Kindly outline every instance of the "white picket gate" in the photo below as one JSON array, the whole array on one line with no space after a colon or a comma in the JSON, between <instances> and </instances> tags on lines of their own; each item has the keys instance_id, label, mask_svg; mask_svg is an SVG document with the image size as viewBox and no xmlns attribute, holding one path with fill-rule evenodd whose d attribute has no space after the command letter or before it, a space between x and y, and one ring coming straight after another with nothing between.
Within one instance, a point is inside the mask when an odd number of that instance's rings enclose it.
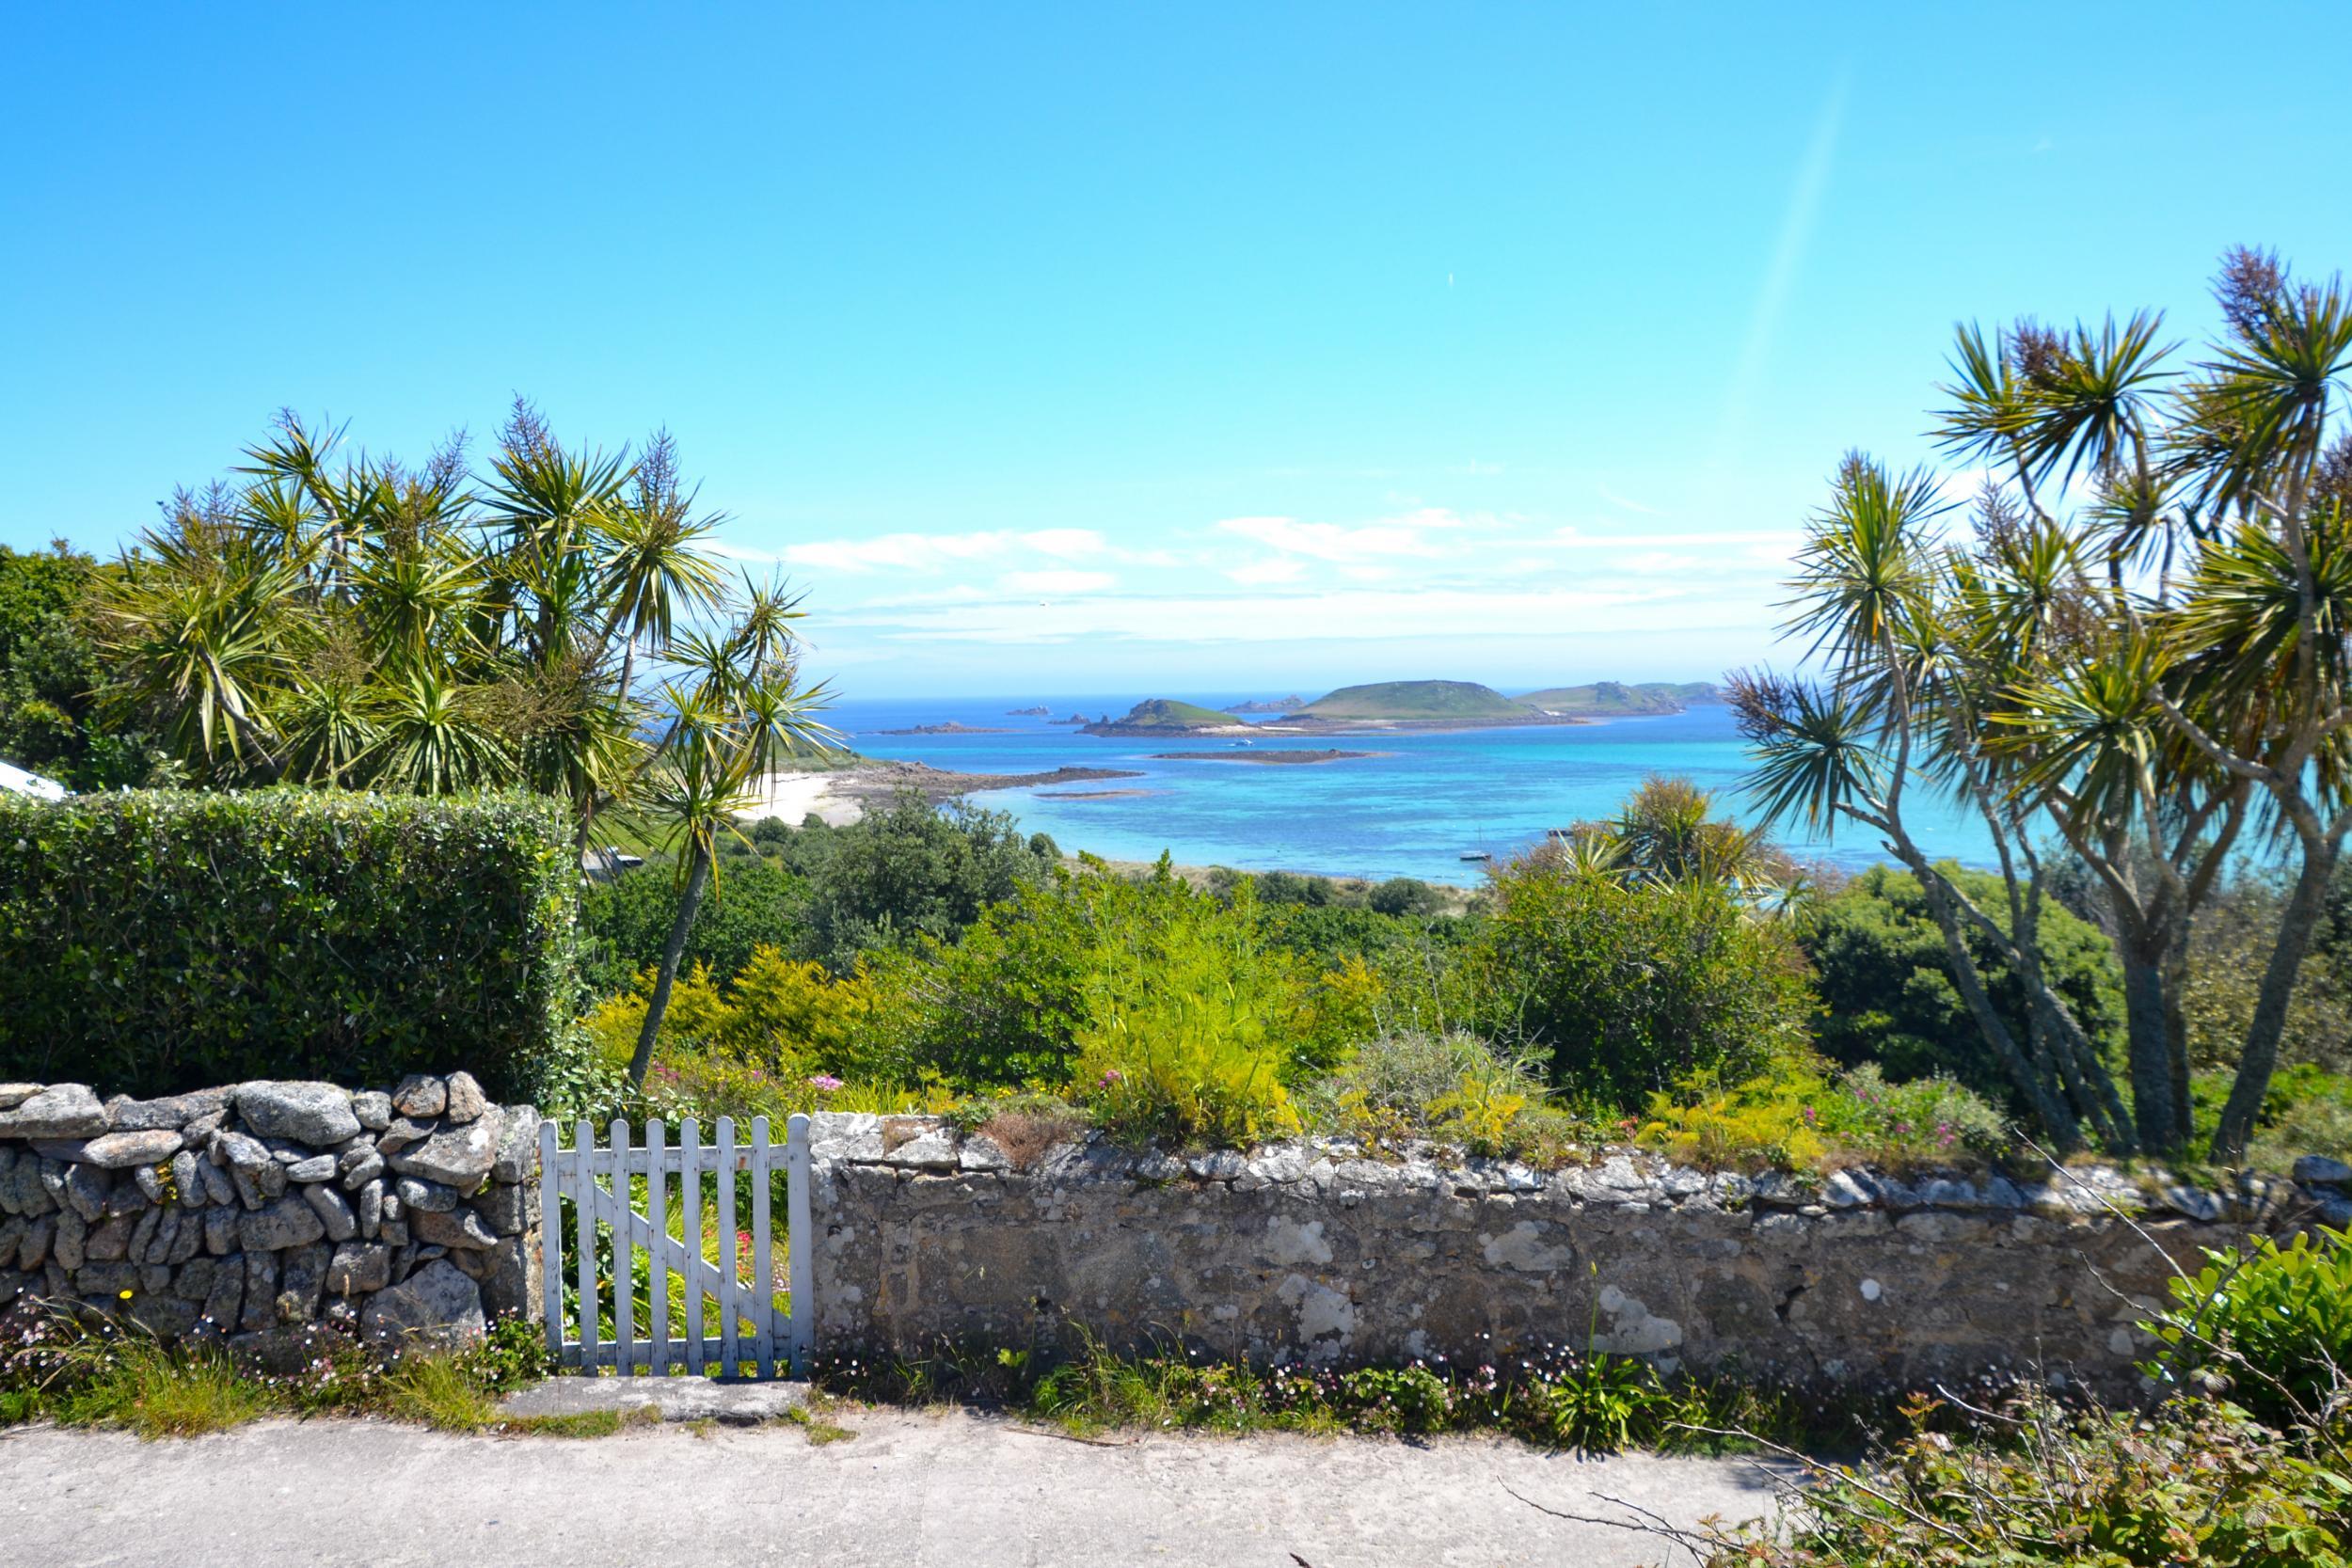
<instances>
[{"instance_id":1,"label":"white picket gate","mask_svg":"<svg viewBox=\"0 0 2352 1568\"><path fill-rule=\"evenodd\" d=\"M611 1123L609 1145L598 1148L591 1122L577 1122L572 1148L561 1148L556 1122L541 1122L541 1223L546 1324L548 1351L570 1369L615 1368L626 1375L680 1368L697 1376L713 1368L724 1376L760 1377L804 1370L814 1345L815 1305L811 1256L809 1117L794 1115L781 1149L771 1143L768 1117L754 1118L749 1143L739 1148L732 1117L718 1118L714 1147L703 1148L697 1119L682 1120L675 1148L669 1147L662 1119L650 1119L637 1143L626 1119ZM771 1266L771 1176L780 1167L786 1175L789 1312L776 1310ZM602 1297L596 1267L596 1230L601 1224L612 1240L612 1340L601 1335ZM572 1201L578 1291L576 1310L564 1307L562 1253L564 1199ZM740 1257L734 1174L751 1173L750 1259ZM634 1322L635 1255L642 1249L649 1259L648 1324L642 1338ZM705 1176L714 1177L718 1264L705 1256ZM684 1337L670 1334L674 1278L683 1293ZM671 1235L667 1222L672 1178L683 1214L682 1235ZM634 1206L637 1179L644 1181L643 1212ZM715 1307L716 1324L706 1324L706 1303Z\"/></svg>"}]
</instances>

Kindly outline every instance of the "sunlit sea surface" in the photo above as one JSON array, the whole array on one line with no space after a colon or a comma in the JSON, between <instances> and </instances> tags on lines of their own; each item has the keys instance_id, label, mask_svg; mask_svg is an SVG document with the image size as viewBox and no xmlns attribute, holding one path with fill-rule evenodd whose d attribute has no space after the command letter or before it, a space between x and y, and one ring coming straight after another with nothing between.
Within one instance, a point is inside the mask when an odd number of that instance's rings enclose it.
<instances>
[{"instance_id":1,"label":"sunlit sea surface","mask_svg":"<svg viewBox=\"0 0 2352 1568\"><path fill-rule=\"evenodd\" d=\"M970 772L1029 773L1069 765L1135 769L1142 778L979 793L975 802L1014 814L1028 830L1048 832L1066 850L1086 849L1114 860L1152 860L1167 849L1178 863L1375 878L1400 876L1470 883L1483 870L1461 855L1482 849L1500 860L1540 840L1546 830L1606 815L1649 774L1679 775L1718 792L1719 805L1742 821L1754 818L1739 786L1749 761L1727 707L1706 704L1677 715L1590 723L1409 734L1265 737L1261 748L1364 750L1383 754L1306 767L1155 760L1154 753L1180 752L1232 756L1239 750L1230 738L1174 740L1096 737L1009 709L1045 705L1053 716L1122 714L1147 693L840 702L828 717L859 752ZM1981 865L1993 852L1981 827L1954 807L1927 812L1914 796L1915 831L1930 853ZM1781 835L1799 853L1855 868L1889 858L1872 834L1841 832L1828 844ZM917 736L880 733L949 721L1004 733ZM1185 698L1218 707L1265 694L1209 692ZM1071 798L1096 791L1120 791L1107 799Z\"/></svg>"}]
</instances>

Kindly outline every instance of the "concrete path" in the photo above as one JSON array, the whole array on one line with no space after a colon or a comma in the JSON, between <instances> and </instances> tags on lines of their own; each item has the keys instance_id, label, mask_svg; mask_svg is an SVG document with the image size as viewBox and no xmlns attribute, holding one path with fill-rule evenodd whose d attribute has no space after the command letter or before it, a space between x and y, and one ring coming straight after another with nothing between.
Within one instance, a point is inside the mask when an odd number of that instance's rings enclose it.
<instances>
[{"instance_id":1,"label":"concrete path","mask_svg":"<svg viewBox=\"0 0 2352 1568\"><path fill-rule=\"evenodd\" d=\"M1426 1446L1362 1439L1146 1437L1081 1443L969 1415L853 1411L838 1417L855 1438L814 1446L798 1427L654 1426L602 1439L456 1437L368 1420L271 1421L216 1437L147 1444L125 1434L21 1428L0 1438L0 1560L51 1568L106 1564L241 1568L516 1564L516 1568L806 1563L824 1568L991 1568L1012 1564L1173 1564L1278 1568L1380 1568L1430 1564L1608 1568L1668 1561L1663 1544L1623 1530L1550 1519L1510 1494L1576 1513L1625 1515L1596 1494L1624 1498L1687 1525L1713 1513L1731 1520L1767 1513L1772 1497L1754 1462L1628 1456L1586 1463L1499 1441L1448 1438Z\"/></svg>"}]
</instances>

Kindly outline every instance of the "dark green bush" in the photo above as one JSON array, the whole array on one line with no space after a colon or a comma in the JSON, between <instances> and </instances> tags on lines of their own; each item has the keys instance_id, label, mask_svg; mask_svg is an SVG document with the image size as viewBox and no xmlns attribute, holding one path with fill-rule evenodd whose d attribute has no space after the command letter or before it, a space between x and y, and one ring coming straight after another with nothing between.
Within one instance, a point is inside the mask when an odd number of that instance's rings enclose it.
<instances>
[{"instance_id":1,"label":"dark green bush","mask_svg":"<svg viewBox=\"0 0 2352 1568\"><path fill-rule=\"evenodd\" d=\"M846 974L867 951L912 946L920 939L952 943L988 909L1045 876L1055 861L1022 833L1011 816L954 802L940 810L914 792L901 792L888 806L844 829L803 828L778 857L808 880L797 953Z\"/></svg>"},{"instance_id":2,"label":"dark green bush","mask_svg":"<svg viewBox=\"0 0 2352 1568\"><path fill-rule=\"evenodd\" d=\"M1874 1061L1895 1082L1945 1073L1999 1102L2010 1102L2015 1091L2010 1076L1989 1051L1949 976L1943 942L1915 877L1883 865L1865 872L1813 911L1801 935L1823 1006L1816 1040L1825 1054L1849 1067ZM2045 901L2040 917L2043 958L2061 996L2093 1040L2119 1051L2123 1015L2120 974L2105 934L2053 901ZM1981 936L1972 934L1970 949L1998 1011L2021 1039L2027 1033L2023 996L2007 965ZM1947 868L1963 890L2006 929L2009 917L2000 881L1994 874Z\"/></svg>"},{"instance_id":3,"label":"dark green bush","mask_svg":"<svg viewBox=\"0 0 2352 1568\"><path fill-rule=\"evenodd\" d=\"M764 943L789 951L798 945L803 928L799 912L806 883L783 865L768 861L729 858L722 863L720 878L699 904L681 959L683 969L703 962L721 979L735 975L750 963L754 948ZM658 964L676 914L680 893L672 864L641 866L582 892L580 916L588 983L596 994L627 990L634 974Z\"/></svg>"},{"instance_id":4,"label":"dark green bush","mask_svg":"<svg viewBox=\"0 0 2352 1568\"><path fill-rule=\"evenodd\" d=\"M101 570L90 557L70 550L61 542L47 552L17 552L0 545L0 758L80 789L164 781L151 777L165 764L147 735L105 730L99 724L92 691L101 684L100 657L80 609L94 575Z\"/></svg>"},{"instance_id":5,"label":"dark green bush","mask_svg":"<svg viewBox=\"0 0 2352 1568\"><path fill-rule=\"evenodd\" d=\"M1496 911L1483 925L1473 962L1481 979L1485 1031L1492 1037L1521 1040L1550 1054L1550 1078L1563 1089L1629 1108L1696 1073L1719 1074L1726 1081L1745 1080L1804 1045L1816 1006L1802 958L1781 926L1755 916L1720 883L1633 884L1575 867L1558 857L1535 857L1510 864L1495 878Z\"/></svg>"},{"instance_id":6,"label":"dark green bush","mask_svg":"<svg viewBox=\"0 0 2352 1568\"><path fill-rule=\"evenodd\" d=\"M1416 879L1399 877L1387 879L1374 886L1366 895L1369 909L1385 915L1430 915L1438 913L1442 906L1442 899L1435 888Z\"/></svg>"},{"instance_id":7,"label":"dark green bush","mask_svg":"<svg viewBox=\"0 0 2352 1568\"><path fill-rule=\"evenodd\" d=\"M353 1085L386 1084L407 1070L469 1069L500 1096L530 1096L563 1050L577 1003L577 864L560 802L524 795L432 799L275 790L250 793L124 792L47 802L0 796L0 1074L36 1081L84 1081L104 1091L158 1094L257 1077L328 1079Z\"/></svg>"}]
</instances>

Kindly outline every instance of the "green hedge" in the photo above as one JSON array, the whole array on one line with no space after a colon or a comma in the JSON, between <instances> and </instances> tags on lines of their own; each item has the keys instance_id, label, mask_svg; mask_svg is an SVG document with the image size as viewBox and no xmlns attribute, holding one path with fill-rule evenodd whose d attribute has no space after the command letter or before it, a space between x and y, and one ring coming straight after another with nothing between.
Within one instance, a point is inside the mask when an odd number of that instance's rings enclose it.
<instances>
[{"instance_id":1,"label":"green hedge","mask_svg":"<svg viewBox=\"0 0 2352 1568\"><path fill-rule=\"evenodd\" d=\"M496 1096L532 1094L561 1049L577 1005L578 864L557 803L519 794L440 800L270 789L246 793L130 791L47 802L0 795L0 1078L90 1082L102 1091L151 1095L257 1077L323 1078L355 1085L386 1085L406 1070L472 1070Z\"/></svg>"}]
</instances>

